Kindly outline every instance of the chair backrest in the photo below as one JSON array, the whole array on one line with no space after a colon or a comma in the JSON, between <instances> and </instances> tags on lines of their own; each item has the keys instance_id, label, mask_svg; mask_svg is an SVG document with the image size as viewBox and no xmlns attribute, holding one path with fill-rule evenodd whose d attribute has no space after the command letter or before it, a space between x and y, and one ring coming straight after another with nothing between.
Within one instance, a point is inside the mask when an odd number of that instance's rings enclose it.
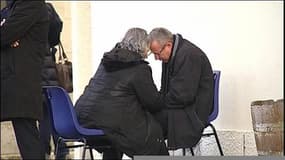
<instances>
[{"instance_id":1,"label":"chair backrest","mask_svg":"<svg viewBox=\"0 0 285 160\"><path fill-rule=\"evenodd\" d=\"M81 135L78 131L79 124L77 118L76 114L74 110L73 105L70 98L68 94L63 88L55 86L44 86L43 89L48 101L50 116L51 114L51 119L53 128L56 133L60 136L64 138L72 138L76 139L81 137Z\"/></svg>"},{"instance_id":2,"label":"chair backrest","mask_svg":"<svg viewBox=\"0 0 285 160\"><path fill-rule=\"evenodd\" d=\"M54 86L44 86L43 89L44 93L47 98L49 111L51 117L52 125L54 132L61 137L66 138L73 139L77 139L81 138L85 136L99 136L104 135L103 131L98 129L90 129L81 127L79 123L71 101L67 91L60 87Z\"/></svg>"},{"instance_id":3,"label":"chair backrest","mask_svg":"<svg viewBox=\"0 0 285 160\"><path fill-rule=\"evenodd\" d=\"M219 110L219 84L221 71L215 70L213 71L214 85L214 91L213 104L213 108L211 113L208 118L208 121L209 123L217 118Z\"/></svg>"}]
</instances>

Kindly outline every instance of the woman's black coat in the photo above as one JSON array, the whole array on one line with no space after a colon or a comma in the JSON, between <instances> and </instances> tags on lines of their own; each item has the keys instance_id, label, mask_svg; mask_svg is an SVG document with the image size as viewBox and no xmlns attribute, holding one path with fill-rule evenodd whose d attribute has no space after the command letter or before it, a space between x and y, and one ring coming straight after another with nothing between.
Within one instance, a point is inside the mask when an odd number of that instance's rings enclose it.
<instances>
[{"instance_id":1,"label":"woman's black coat","mask_svg":"<svg viewBox=\"0 0 285 160\"><path fill-rule=\"evenodd\" d=\"M150 113L158 111L163 107L163 105L156 87L153 82L151 69L147 62L143 61L138 53L135 53L125 49L115 48L111 52L105 53L101 63L95 75L90 81L84 92L76 103L75 108L81 125L88 128L101 128L116 146L123 152L129 156L151 154L159 154L161 143L163 143L163 136L161 127L154 119Z\"/></svg>"},{"instance_id":2,"label":"woman's black coat","mask_svg":"<svg viewBox=\"0 0 285 160\"><path fill-rule=\"evenodd\" d=\"M177 43L177 49L172 50L171 60L167 63L163 63L161 92L165 97L165 102L168 109L168 148L173 149L192 147L200 140L203 130L207 123L208 117L211 111L213 103L213 73L211 65L207 57L204 52L192 43L182 37L182 36L178 34L174 36L174 44Z\"/></svg>"},{"instance_id":3,"label":"woman's black coat","mask_svg":"<svg viewBox=\"0 0 285 160\"><path fill-rule=\"evenodd\" d=\"M58 77L56 67L55 59L55 55L57 51L58 50L54 47L51 47L44 57L43 61L43 65L41 74L42 80L41 85L44 86L59 86Z\"/></svg>"},{"instance_id":4,"label":"woman's black coat","mask_svg":"<svg viewBox=\"0 0 285 160\"><path fill-rule=\"evenodd\" d=\"M8 120L15 118L25 118L40 119L42 115L41 80L41 74L42 60L48 49L47 45L48 43L48 15L44 0L31 1L21 0L17 0L12 3L10 14L3 25L1 27L1 121ZM19 39L19 46L15 48L11 48L10 45Z\"/></svg>"}]
</instances>

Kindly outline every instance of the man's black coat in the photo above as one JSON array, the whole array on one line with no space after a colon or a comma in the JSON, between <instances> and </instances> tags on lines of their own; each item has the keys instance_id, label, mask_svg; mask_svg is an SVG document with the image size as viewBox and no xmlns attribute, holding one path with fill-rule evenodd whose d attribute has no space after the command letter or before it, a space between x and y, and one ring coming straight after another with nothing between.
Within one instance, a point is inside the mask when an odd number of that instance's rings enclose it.
<instances>
[{"instance_id":1,"label":"man's black coat","mask_svg":"<svg viewBox=\"0 0 285 160\"><path fill-rule=\"evenodd\" d=\"M47 43L48 37L48 15L46 6L44 0L31 1L23 0L17 0L12 3L8 17L5 22L1 27L1 121L8 120L15 118L25 118L40 119L42 115L41 82L41 70L43 57L48 51ZM10 46L14 41L19 41L20 46L13 48Z\"/></svg>"},{"instance_id":2,"label":"man's black coat","mask_svg":"<svg viewBox=\"0 0 285 160\"><path fill-rule=\"evenodd\" d=\"M163 63L161 88L161 92L165 97L165 102L168 109L168 147L171 149L175 149L189 147L193 147L200 139L204 128L207 123L208 117L211 111L213 102L213 73L211 65L207 57L204 52L192 43L182 37L182 36L178 34L174 36L174 40L173 45L178 44L177 49L172 49L172 54L168 63Z\"/></svg>"}]
</instances>

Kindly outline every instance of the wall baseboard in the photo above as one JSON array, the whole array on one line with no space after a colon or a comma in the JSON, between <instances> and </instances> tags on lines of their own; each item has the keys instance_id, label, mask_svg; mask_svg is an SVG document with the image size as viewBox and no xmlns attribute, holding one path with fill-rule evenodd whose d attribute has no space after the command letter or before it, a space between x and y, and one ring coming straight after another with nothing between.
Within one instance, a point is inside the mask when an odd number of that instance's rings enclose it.
<instances>
[{"instance_id":1,"label":"wall baseboard","mask_svg":"<svg viewBox=\"0 0 285 160\"><path fill-rule=\"evenodd\" d=\"M256 147L254 136L254 132L246 131L221 130L218 130L217 133L225 156L258 156L257 152ZM195 155L200 156L220 156L219 152L217 144L216 144L214 136L209 136L211 137L203 137L194 149L194 151ZM179 149L175 151L174 152L170 151L170 155L182 155L182 151L183 150ZM191 155L190 149L186 149L186 156ZM204 131L207 132L207 130Z\"/></svg>"},{"instance_id":2,"label":"wall baseboard","mask_svg":"<svg viewBox=\"0 0 285 160\"><path fill-rule=\"evenodd\" d=\"M246 131L221 130L218 130L217 133L225 156L256 156L257 154L256 146L254 136L254 132ZM1 123L1 158L19 155L19 153L16 142L12 126L10 122ZM194 149L195 155L206 156L219 156L219 153L217 145L213 136L207 137L202 138L198 145ZM175 151L170 151L170 155L182 155L182 150L180 149ZM186 155L192 155L189 149L186 150ZM207 129L204 131L207 132Z\"/></svg>"}]
</instances>

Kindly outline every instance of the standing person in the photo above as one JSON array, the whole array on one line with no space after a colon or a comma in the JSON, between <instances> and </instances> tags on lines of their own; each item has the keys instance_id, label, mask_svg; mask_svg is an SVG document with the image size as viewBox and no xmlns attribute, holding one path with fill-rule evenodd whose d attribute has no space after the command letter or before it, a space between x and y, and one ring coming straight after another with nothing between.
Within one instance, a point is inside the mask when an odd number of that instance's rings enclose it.
<instances>
[{"instance_id":1,"label":"standing person","mask_svg":"<svg viewBox=\"0 0 285 160\"><path fill-rule=\"evenodd\" d=\"M131 157L135 155L168 155L168 151L163 139L163 133L161 127L151 114L160 111L163 106L162 100L153 81L152 76L151 69L147 62L143 60L147 55L149 48L149 44L147 38L147 33L144 29L138 28L131 28L126 33L122 41L117 44L111 51L105 53L99 67L75 105L75 108L81 125L87 128L98 128L102 129L113 145L114 149L103 151L103 159L122 159L122 152Z\"/></svg>"},{"instance_id":2,"label":"standing person","mask_svg":"<svg viewBox=\"0 0 285 160\"><path fill-rule=\"evenodd\" d=\"M59 137L54 133L52 131L51 121L48 109L48 106L46 97L43 92L42 94L43 98L43 116L42 120L39 121L40 140L44 148L45 152L46 158L49 159L51 152L51 147L50 139L51 135L56 149L56 145ZM46 52L46 54L44 57L42 70L41 74L42 78L41 86L59 86L58 78L55 63L55 55L57 51L57 49L49 43L50 49L49 47L49 52ZM65 148L66 146L65 142L61 142L59 147L59 151L55 157L57 159L65 159L67 154L68 154L68 149Z\"/></svg>"},{"instance_id":3,"label":"standing person","mask_svg":"<svg viewBox=\"0 0 285 160\"><path fill-rule=\"evenodd\" d=\"M149 33L150 48L156 59L161 60L162 64L161 94L163 94L167 109L155 115L161 123L164 129L164 133L167 134L168 144L169 149L187 148L195 146L200 139L204 128L206 126L208 118L212 108L213 98L213 73L211 65L206 55L202 50L192 43L185 39L179 34L173 35L171 32L164 28L155 28Z\"/></svg>"},{"instance_id":4,"label":"standing person","mask_svg":"<svg viewBox=\"0 0 285 160\"><path fill-rule=\"evenodd\" d=\"M57 52L57 50L55 46L59 44L60 40L60 32L62 31L62 23L60 23L61 25L56 25L58 24L57 20L55 16L59 17L56 12L51 3L46 3L46 7L48 8L49 22L49 28L48 41L49 51L44 55L43 64L41 75L42 79L41 85L44 86L59 86L58 78L56 68L55 59L55 55ZM44 93L43 91L43 117L39 124L40 138L41 142L43 145L45 152L46 158L49 159L51 152L51 135L52 135L54 147L55 149L59 137L54 133L52 131L51 121L50 116L48 110L48 106L47 102L48 102ZM59 150L55 156L56 159L65 159L67 154L68 154L68 149L65 148L66 146L65 142L61 142L59 146Z\"/></svg>"},{"instance_id":5,"label":"standing person","mask_svg":"<svg viewBox=\"0 0 285 160\"><path fill-rule=\"evenodd\" d=\"M39 125L40 139L41 142L45 151L46 158L48 158L49 157L51 152L50 139L52 132L51 122L50 117L48 110L48 106L46 98L44 94L44 92L42 92L42 96L43 100L42 104L43 106L43 118L39 121ZM58 80L55 65L55 58L56 48L52 47L54 48L50 48L49 52L46 52L46 54L44 57L43 61L43 65L41 74L42 80L41 85L44 86L58 86Z\"/></svg>"},{"instance_id":6,"label":"standing person","mask_svg":"<svg viewBox=\"0 0 285 160\"><path fill-rule=\"evenodd\" d=\"M31 1L21 0L13 0L11 3L9 14L4 23L1 23L1 121L12 121L13 126L19 150L22 158L25 159L44 159L44 153L40 142L38 129L37 126L37 120L42 119L41 76L41 66L44 54L47 52L48 36L48 15L44 0Z\"/></svg>"}]
</instances>

